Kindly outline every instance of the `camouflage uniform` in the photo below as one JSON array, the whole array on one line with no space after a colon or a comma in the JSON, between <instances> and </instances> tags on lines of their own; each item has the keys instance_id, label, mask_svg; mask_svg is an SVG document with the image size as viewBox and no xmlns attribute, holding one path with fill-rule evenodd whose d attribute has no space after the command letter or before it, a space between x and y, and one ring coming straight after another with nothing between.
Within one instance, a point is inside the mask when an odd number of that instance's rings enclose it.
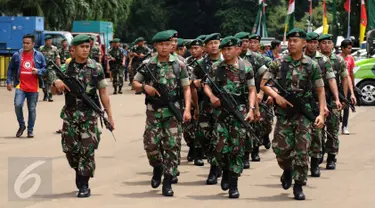
<instances>
[{"instance_id":1,"label":"camouflage uniform","mask_svg":"<svg viewBox=\"0 0 375 208\"><path fill-rule=\"evenodd\" d=\"M245 148L246 130L237 119L227 112L222 108L213 108L213 115L216 121L214 125L213 138L214 136L213 144L215 148L214 153L216 160L223 169L223 170L228 171L233 175L239 176L243 170L243 160ZM254 75L251 64L244 62L244 69L241 69L240 64L228 65L223 61L213 65L213 73L215 73L214 82L221 88L232 95L236 99L238 104L237 109L245 117L248 111L247 104L248 106L248 87L252 87L255 86ZM224 76L217 74L220 69L224 75ZM223 77L222 80L218 77Z\"/></svg>"},{"instance_id":2,"label":"camouflage uniform","mask_svg":"<svg viewBox=\"0 0 375 208\"><path fill-rule=\"evenodd\" d=\"M94 154L99 144L101 132L97 125L98 115L84 104L82 100L67 92L65 95L65 105L62 110L60 116L63 120L62 135L62 148L66 156L71 167L75 169L81 176L86 176L93 177L95 170L95 161ZM86 64L78 64L70 61L65 73L69 76L73 77L80 81L83 85L86 93L94 100L98 100L97 90L108 87L108 83L106 82L104 72L100 64L97 64L93 59L88 59Z\"/></svg>"},{"instance_id":3,"label":"camouflage uniform","mask_svg":"<svg viewBox=\"0 0 375 208\"><path fill-rule=\"evenodd\" d=\"M255 85L258 93L260 90L260 81L262 77L262 75L267 71L266 60L261 54L250 51L252 50L247 50L247 52L240 55L241 57L251 63L252 66L254 70ZM256 135L260 138L258 139L263 138L263 136L270 134L272 130L273 117L267 115L266 110L262 106L258 106L261 114L261 120L258 122L254 124L254 126L256 130ZM246 140L246 146L245 151L247 152L251 152L252 146L251 148L251 143L250 138ZM253 140L253 146L259 148L260 145L258 140L254 139ZM270 106L269 110L272 111L272 109Z\"/></svg>"},{"instance_id":4,"label":"camouflage uniform","mask_svg":"<svg viewBox=\"0 0 375 208\"><path fill-rule=\"evenodd\" d=\"M90 58L95 60L95 61L99 63L100 61L100 59L99 61L101 54L102 56L99 44L96 41L91 48L89 55Z\"/></svg>"},{"instance_id":5,"label":"camouflage uniform","mask_svg":"<svg viewBox=\"0 0 375 208\"><path fill-rule=\"evenodd\" d=\"M327 131L334 137L332 138L329 136L323 135L324 138L327 137L326 139L325 148L325 152L332 155L337 155L339 150L339 140L338 138L340 122L340 118L341 114L332 98L332 96L327 96L330 97L328 101L332 107L332 113L335 115L330 115L328 116L326 125L327 127ZM334 71L339 91L343 88L342 87L341 79L347 77L348 75L347 66L346 68L346 63L342 57L337 55L333 53L329 56L330 60Z\"/></svg>"},{"instance_id":6,"label":"camouflage uniform","mask_svg":"<svg viewBox=\"0 0 375 208\"><path fill-rule=\"evenodd\" d=\"M330 92L329 83L328 85L328 80L331 79L335 78L335 75L330 61L327 57L320 53L320 52L316 51L315 55L311 57L313 60L317 62L321 70L322 76L323 79L325 84L326 90ZM311 143L309 156L316 158L322 158L323 146L323 142L322 133L321 129L312 128L312 132L311 137L312 140ZM318 98L316 96L316 102Z\"/></svg>"},{"instance_id":7,"label":"camouflage uniform","mask_svg":"<svg viewBox=\"0 0 375 208\"><path fill-rule=\"evenodd\" d=\"M178 154L181 148L182 130L181 123L179 123L167 107L156 107L154 110L152 102L146 101L147 105L146 116L146 123L144 135L144 146L150 165L154 167L163 166L164 175L176 176L178 172ZM179 84L177 81L173 71L173 63L178 62L181 70L180 73L181 84L182 88L189 85L189 80L187 71L183 63L178 61L174 56L169 56L169 63L159 63L157 57L151 58L148 66L152 71L157 70L155 73L157 78L161 84L166 84L171 93L170 96L180 100L184 98L178 96L177 88ZM144 71L140 70L133 79L141 83L145 82L149 85L155 85L149 79ZM177 100L175 104L181 107L179 102Z\"/></svg>"},{"instance_id":8,"label":"camouflage uniform","mask_svg":"<svg viewBox=\"0 0 375 208\"><path fill-rule=\"evenodd\" d=\"M115 48L111 48L108 53L109 53L110 56L115 59L114 61L110 61L109 63L110 65L110 69L112 74L113 80L113 86L115 89L116 92L116 88L119 87L120 92L123 85L124 80L123 78L124 74L122 62L123 62L124 55L122 49L121 49L117 47L113 47Z\"/></svg>"},{"instance_id":9,"label":"camouflage uniform","mask_svg":"<svg viewBox=\"0 0 375 208\"><path fill-rule=\"evenodd\" d=\"M58 51L59 57L60 55L61 63L61 64L65 64L66 61L70 56L69 48L67 47L68 48L63 49L65 48L60 48Z\"/></svg>"},{"instance_id":10,"label":"camouflage uniform","mask_svg":"<svg viewBox=\"0 0 375 208\"><path fill-rule=\"evenodd\" d=\"M131 68L132 68L129 74L129 77L130 83L132 82L135 75L137 73L136 70L142 62L142 59L134 56L132 59L132 63ZM142 54L146 55L147 54L152 51L146 46L142 46L134 45L130 50L131 53Z\"/></svg>"},{"instance_id":11,"label":"camouflage uniform","mask_svg":"<svg viewBox=\"0 0 375 208\"><path fill-rule=\"evenodd\" d=\"M39 48L39 51L43 54L46 60L47 65L46 70L47 68L47 72L45 75L43 79L45 80L45 88L43 89L45 96L45 100L46 98L51 99L52 97L51 90L50 88L52 84L52 81L55 80L56 75L54 71L53 70L53 65L48 63L51 59L54 63L58 57L59 59L60 57L57 47L52 45L50 46L52 47L46 47L48 46L44 45Z\"/></svg>"},{"instance_id":12,"label":"camouflage uniform","mask_svg":"<svg viewBox=\"0 0 375 208\"><path fill-rule=\"evenodd\" d=\"M277 107L275 111L277 118L272 144L273 150L276 155L279 166L285 171L292 171L292 175L295 181L299 184L306 182L307 177L309 157L308 153L311 140L311 132L313 123L301 114L297 114L288 120L284 109ZM312 87L323 87L324 83L321 77L321 73L319 67L316 62L305 56L300 60L294 61L289 55L283 58L275 60L269 67L269 71L264 75L263 79L267 80L273 77L280 83L285 79L285 88L288 92L295 93L297 97L301 97L308 100L312 100ZM287 68L285 78L282 77L282 63L285 63ZM310 103L306 103L305 108L312 110ZM311 68L310 72L306 69Z\"/></svg>"}]
</instances>

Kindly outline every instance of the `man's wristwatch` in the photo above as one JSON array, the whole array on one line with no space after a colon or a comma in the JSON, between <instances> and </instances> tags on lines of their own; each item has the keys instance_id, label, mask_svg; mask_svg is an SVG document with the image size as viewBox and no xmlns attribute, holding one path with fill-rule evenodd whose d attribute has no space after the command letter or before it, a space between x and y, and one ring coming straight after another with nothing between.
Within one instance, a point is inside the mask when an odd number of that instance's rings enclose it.
<instances>
[{"instance_id":1,"label":"man's wristwatch","mask_svg":"<svg viewBox=\"0 0 375 208\"><path fill-rule=\"evenodd\" d=\"M142 88L141 86L142 92L143 93L145 93L145 83L142 83Z\"/></svg>"}]
</instances>

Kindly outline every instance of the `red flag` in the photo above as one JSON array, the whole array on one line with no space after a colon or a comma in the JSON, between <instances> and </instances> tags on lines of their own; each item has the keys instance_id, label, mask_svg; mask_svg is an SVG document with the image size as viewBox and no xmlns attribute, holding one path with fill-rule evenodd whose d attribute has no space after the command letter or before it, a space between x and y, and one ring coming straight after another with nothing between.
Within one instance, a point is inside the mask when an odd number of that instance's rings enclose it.
<instances>
[{"instance_id":1,"label":"red flag","mask_svg":"<svg viewBox=\"0 0 375 208\"><path fill-rule=\"evenodd\" d=\"M351 8L350 10L350 5L351 1L350 0L346 0L345 4L344 5L345 10L348 12L350 12Z\"/></svg>"},{"instance_id":2,"label":"red flag","mask_svg":"<svg viewBox=\"0 0 375 208\"><path fill-rule=\"evenodd\" d=\"M313 10L312 5L312 0L309 0L310 4L309 14L312 15Z\"/></svg>"}]
</instances>

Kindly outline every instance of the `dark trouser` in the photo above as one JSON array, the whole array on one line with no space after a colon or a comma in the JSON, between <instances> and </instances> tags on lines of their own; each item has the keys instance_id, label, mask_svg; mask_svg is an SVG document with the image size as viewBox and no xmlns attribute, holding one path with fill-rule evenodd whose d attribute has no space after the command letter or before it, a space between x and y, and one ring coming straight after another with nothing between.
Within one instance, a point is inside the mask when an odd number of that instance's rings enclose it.
<instances>
[{"instance_id":1,"label":"dark trouser","mask_svg":"<svg viewBox=\"0 0 375 208\"><path fill-rule=\"evenodd\" d=\"M349 110L349 109L348 105L344 110L343 114L342 127L342 128L347 127L348 127ZM350 102L350 97L351 93L349 91L348 94L348 98L347 98Z\"/></svg>"}]
</instances>

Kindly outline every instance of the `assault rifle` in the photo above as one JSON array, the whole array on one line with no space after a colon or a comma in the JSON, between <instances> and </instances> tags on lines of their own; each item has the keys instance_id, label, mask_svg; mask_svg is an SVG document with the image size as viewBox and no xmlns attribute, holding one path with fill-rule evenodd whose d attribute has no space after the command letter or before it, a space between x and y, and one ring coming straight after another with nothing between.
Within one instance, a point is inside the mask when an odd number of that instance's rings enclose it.
<instances>
[{"instance_id":1,"label":"assault rifle","mask_svg":"<svg viewBox=\"0 0 375 208\"><path fill-rule=\"evenodd\" d=\"M99 115L102 126L103 126L102 121L104 121L104 123L107 129L111 132L114 139L116 142L116 139L113 133L113 127L110 123L108 119L104 116L105 113L87 94L84 87L78 80L63 73L60 68L54 62L50 60L49 63L53 65L53 69L59 79L61 79L64 83L70 90L70 93L74 94L75 96L79 98L91 109L96 113Z\"/></svg>"}]
</instances>

